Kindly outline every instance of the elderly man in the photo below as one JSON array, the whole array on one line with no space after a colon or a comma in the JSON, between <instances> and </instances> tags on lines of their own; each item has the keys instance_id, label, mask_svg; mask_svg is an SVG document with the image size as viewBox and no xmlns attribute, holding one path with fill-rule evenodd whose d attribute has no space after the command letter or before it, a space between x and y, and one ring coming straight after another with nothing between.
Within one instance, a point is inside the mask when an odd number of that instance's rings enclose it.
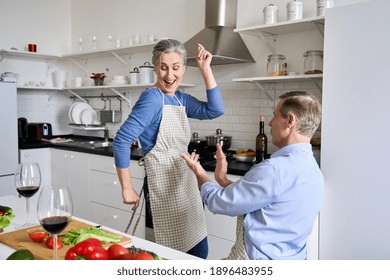
<instances>
[{"instance_id":1,"label":"elderly man","mask_svg":"<svg viewBox=\"0 0 390 280\"><path fill-rule=\"evenodd\" d=\"M293 260L306 259L306 251L307 238L310 234L316 217L320 209L323 197L324 178L313 155L310 141L321 120L321 106L318 100L308 92L297 91L282 94L274 112L274 116L269 122L271 129L272 143L279 148L271 157L255 165L238 181L232 183L227 177L227 163L221 147L217 146L217 163L215 171L215 178L218 184L211 182L206 173L198 161L198 154L181 154L189 168L196 174L201 193L202 200L211 212L232 216L238 216L236 242L227 259L278 259Z\"/></svg>"}]
</instances>

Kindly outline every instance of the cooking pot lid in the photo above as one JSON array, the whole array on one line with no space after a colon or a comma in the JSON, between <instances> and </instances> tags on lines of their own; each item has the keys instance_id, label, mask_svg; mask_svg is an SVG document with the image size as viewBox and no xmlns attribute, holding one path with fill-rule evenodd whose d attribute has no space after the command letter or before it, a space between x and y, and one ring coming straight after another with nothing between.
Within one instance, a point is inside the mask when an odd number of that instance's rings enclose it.
<instances>
[{"instance_id":1,"label":"cooking pot lid","mask_svg":"<svg viewBox=\"0 0 390 280\"><path fill-rule=\"evenodd\" d=\"M199 136L197 132L194 132L192 135L191 142L196 143L203 142L201 141L206 141L205 139L201 138L199 138Z\"/></svg>"},{"instance_id":2,"label":"cooking pot lid","mask_svg":"<svg viewBox=\"0 0 390 280\"><path fill-rule=\"evenodd\" d=\"M216 129L216 133L213 135L206 136L206 138L215 138L222 139L226 138L227 139L232 138L232 136L223 135L222 130L223 129Z\"/></svg>"}]
</instances>

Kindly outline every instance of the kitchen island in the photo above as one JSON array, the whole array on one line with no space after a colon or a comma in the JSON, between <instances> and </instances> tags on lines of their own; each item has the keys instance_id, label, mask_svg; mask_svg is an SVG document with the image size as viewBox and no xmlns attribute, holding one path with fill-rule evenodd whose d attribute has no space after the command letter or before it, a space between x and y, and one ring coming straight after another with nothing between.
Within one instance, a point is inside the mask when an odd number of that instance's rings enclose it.
<instances>
[{"instance_id":1,"label":"kitchen island","mask_svg":"<svg viewBox=\"0 0 390 280\"><path fill-rule=\"evenodd\" d=\"M123 246L129 247L134 246L145 250L152 251L157 254L161 257L165 259L176 260L202 260L196 257L170 248L124 233L107 227L103 227L102 229L112 232L131 238L131 242ZM15 216L14 220L12 221L10 226L3 231L0 235L16 230L15 227L16 225L24 223L25 219L25 199L9 195L11 196L4 196L0 197L0 205L11 207ZM7 245L0 242L0 260L4 260L11 254L15 251L15 249ZM36 204L31 200L31 221L36 222L38 226L39 224L36 211ZM98 225L94 223L83 219L75 217L71 218L89 224L93 226Z\"/></svg>"}]
</instances>

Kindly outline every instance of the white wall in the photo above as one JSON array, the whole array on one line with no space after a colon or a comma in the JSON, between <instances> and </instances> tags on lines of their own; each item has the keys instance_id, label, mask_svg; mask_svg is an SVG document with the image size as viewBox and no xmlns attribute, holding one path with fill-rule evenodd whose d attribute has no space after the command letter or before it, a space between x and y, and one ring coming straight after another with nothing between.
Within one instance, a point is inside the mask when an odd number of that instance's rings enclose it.
<instances>
[{"instance_id":1,"label":"white wall","mask_svg":"<svg viewBox=\"0 0 390 280\"><path fill-rule=\"evenodd\" d=\"M34 1L34 5L27 0L6 0L0 2L0 22L2 26L14 25L3 34L0 48L6 49L15 46L21 49L32 40L38 44L38 51L49 53L65 53L77 50L77 36L82 35L87 43L92 33L96 33L101 40L100 47L104 47L104 39L109 31L125 44L132 33L143 35L154 33L159 38L170 37L185 41L194 35L204 27L204 1L180 0L153 1L117 0L110 1L64 0L53 1L47 0ZM233 136L232 148L244 147L254 148L256 135L258 131L258 115L265 114L268 121L271 117L275 103L267 98L255 85L247 83L233 83L232 78L252 76L264 76L266 71L266 60L270 52L265 43L259 38L247 35L242 36L257 63L251 64L230 65L213 67L215 75L223 93L225 108L225 115L213 121L191 121L192 130L198 132L201 137L215 133L215 128L221 128L225 134ZM18 116L25 116L30 121L52 121L54 133L60 134L73 132L66 126L69 121L66 112L72 102L66 92L24 91L18 96L19 107ZM278 40L277 51L287 56L289 71L302 71L304 50L322 48L323 39L318 31L281 36ZM38 63L34 61L26 65L23 61L5 59L0 64L0 72L9 71L20 73L20 82L44 80L50 84L50 72L58 67L56 63L52 65L45 62ZM237 27L263 24L263 7L269 4L269 1L249 0L238 0ZM84 61L89 72L109 70L109 75L124 74L129 70L115 58ZM320 92L312 82L269 85L270 93L275 97L289 90L301 88L310 91L321 98ZM188 67L184 81L197 85L187 91L204 100L204 87L197 69ZM141 65L145 61L150 61L151 54L146 53L128 58L131 68ZM304 0L304 17L315 17L315 0ZM279 21L284 21L287 0L276 0L271 2L280 7ZM78 68L71 64L62 66L78 75L82 74ZM128 93L133 105L140 92L132 91ZM110 124L110 133L113 137L120 124ZM348 4L359 0L336 0L336 5ZM132 109L124 103L123 120ZM99 100L93 100L93 106L100 109L104 104ZM274 151L275 147L270 143L269 151ZM89 94L101 94L100 90ZM32 95L37 102L31 102Z\"/></svg>"},{"instance_id":2,"label":"white wall","mask_svg":"<svg viewBox=\"0 0 390 280\"><path fill-rule=\"evenodd\" d=\"M7 49L14 47L20 50L26 50L27 44L32 43L36 43L38 52L57 54L62 53L69 49L70 44L71 26L70 0L40 0L36 1L26 0L2 0L0 3L0 23L2 27L0 49Z\"/></svg>"}]
</instances>

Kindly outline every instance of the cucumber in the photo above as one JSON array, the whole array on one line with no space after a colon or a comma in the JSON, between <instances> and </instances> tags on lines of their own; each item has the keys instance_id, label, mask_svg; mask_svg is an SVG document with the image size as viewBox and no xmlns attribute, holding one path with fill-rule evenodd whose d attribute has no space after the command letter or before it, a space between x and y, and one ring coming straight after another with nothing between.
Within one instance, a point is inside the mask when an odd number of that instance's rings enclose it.
<instances>
[{"instance_id":1,"label":"cucumber","mask_svg":"<svg viewBox=\"0 0 390 280\"><path fill-rule=\"evenodd\" d=\"M20 249L11 254L6 260L35 260L35 258L31 252L32 251L30 251L26 249Z\"/></svg>"}]
</instances>

